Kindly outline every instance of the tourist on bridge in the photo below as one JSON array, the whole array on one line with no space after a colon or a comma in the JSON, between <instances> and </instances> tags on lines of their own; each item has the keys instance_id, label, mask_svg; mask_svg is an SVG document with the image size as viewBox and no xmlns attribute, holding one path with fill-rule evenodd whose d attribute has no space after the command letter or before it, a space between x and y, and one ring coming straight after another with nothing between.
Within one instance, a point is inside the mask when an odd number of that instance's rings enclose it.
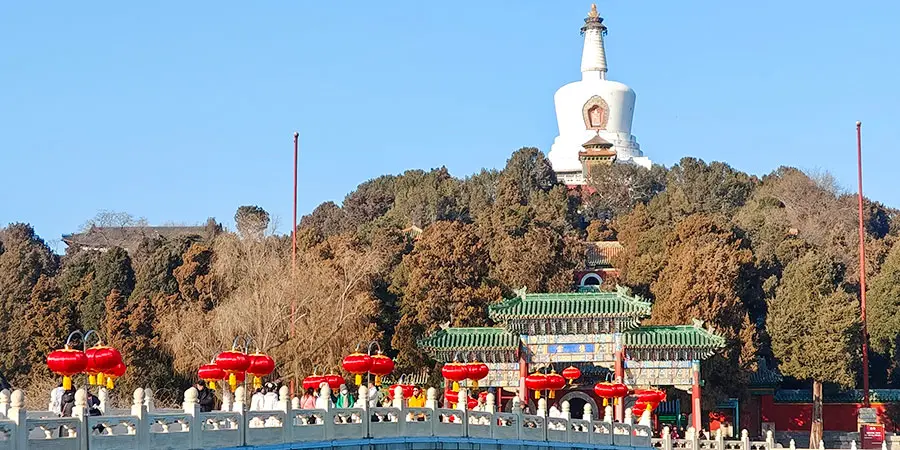
<instances>
[{"instance_id":1,"label":"tourist on bridge","mask_svg":"<svg viewBox=\"0 0 900 450\"><path fill-rule=\"evenodd\" d=\"M61 417L71 417L74 408L75 402L75 389L70 389L63 392L61 399Z\"/></svg>"},{"instance_id":2,"label":"tourist on bridge","mask_svg":"<svg viewBox=\"0 0 900 450\"><path fill-rule=\"evenodd\" d=\"M339 394L337 399L335 403L336 408L353 408L354 401L346 385L342 384L339 389Z\"/></svg>"},{"instance_id":3,"label":"tourist on bridge","mask_svg":"<svg viewBox=\"0 0 900 450\"><path fill-rule=\"evenodd\" d=\"M408 400L407 405L411 408L421 408L425 406L425 401L426 399L419 386L413 387L412 396Z\"/></svg>"},{"instance_id":4,"label":"tourist on bridge","mask_svg":"<svg viewBox=\"0 0 900 450\"><path fill-rule=\"evenodd\" d=\"M316 409L316 399L315 390L312 388L308 388L301 398L300 401L302 409Z\"/></svg>"},{"instance_id":5,"label":"tourist on bridge","mask_svg":"<svg viewBox=\"0 0 900 450\"><path fill-rule=\"evenodd\" d=\"M275 384L271 382L265 384L264 406L264 410L269 411L277 410L279 397L278 390Z\"/></svg>"},{"instance_id":6,"label":"tourist on bridge","mask_svg":"<svg viewBox=\"0 0 900 450\"><path fill-rule=\"evenodd\" d=\"M62 386L62 383L59 383L57 387L52 390L51 391L50 395L49 410L54 413L58 416L61 416L62 412L62 397L65 390Z\"/></svg>"},{"instance_id":7,"label":"tourist on bridge","mask_svg":"<svg viewBox=\"0 0 900 450\"><path fill-rule=\"evenodd\" d=\"M264 410L264 400L265 392L264 388L257 388L252 396L249 411L259 411Z\"/></svg>"},{"instance_id":8,"label":"tourist on bridge","mask_svg":"<svg viewBox=\"0 0 900 450\"><path fill-rule=\"evenodd\" d=\"M198 397L199 408L200 412L210 412L214 409L215 397L212 390L208 389L205 381L201 380L196 383L195 387L198 392Z\"/></svg>"}]
</instances>

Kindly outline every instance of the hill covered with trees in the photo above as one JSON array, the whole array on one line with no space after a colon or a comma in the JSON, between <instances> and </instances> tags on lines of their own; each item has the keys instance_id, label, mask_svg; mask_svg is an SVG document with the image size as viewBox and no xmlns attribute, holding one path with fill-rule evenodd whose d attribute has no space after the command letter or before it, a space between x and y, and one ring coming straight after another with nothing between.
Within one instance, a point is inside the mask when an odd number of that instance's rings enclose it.
<instances>
[{"instance_id":1,"label":"hill covered with trees","mask_svg":"<svg viewBox=\"0 0 900 450\"><path fill-rule=\"evenodd\" d=\"M42 359L75 328L96 328L122 352L130 369L122 381L126 386L153 386L174 397L192 379L195 369L228 345L236 334L247 335L278 361L278 375L285 378L338 367L340 358L363 341L376 340L396 358L399 372L417 372L431 363L415 346L416 339L446 323L456 327L488 325L485 307L524 285L532 292L573 290L574 272L584 266L584 241L619 240L625 251L616 262L622 283L653 302L652 324L682 324L701 318L728 339L728 347L704 367L709 399L743 395L759 356L777 363L784 374L797 379L854 386L859 374L858 265L855 195L841 191L827 175L813 176L785 166L759 179L721 163L685 158L671 168L655 166L650 170L623 164L596 168L587 187L571 190L557 183L547 159L534 147L514 151L503 170L485 170L465 178L455 178L444 168L382 176L362 183L340 203L324 202L299 222L296 269L292 269L290 236L267 234L268 214L260 207L242 206L236 214L237 232L224 231L212 220L203 236L147 237L134 249L70 250L56 256L27 223L17 223L0 230L0 369L16 386L43 388L51 379ZM900 229L895 210L867 200L865 216L873 386L900 386L897 364L900 308Z\"/></svg>"}]
</instances>

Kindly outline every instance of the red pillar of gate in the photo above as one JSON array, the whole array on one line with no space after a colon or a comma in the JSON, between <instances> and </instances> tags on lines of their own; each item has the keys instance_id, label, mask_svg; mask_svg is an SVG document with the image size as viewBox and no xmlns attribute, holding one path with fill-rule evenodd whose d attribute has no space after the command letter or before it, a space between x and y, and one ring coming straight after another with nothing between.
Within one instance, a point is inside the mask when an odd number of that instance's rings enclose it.
<instances>
[{"instance_id":1,"label":"red pillar of gate","mask_svg":"<svg viewBox=\"0 0 900 450\"><path fill-rule=\"evenodd\" d=\"M522 408L528 405L529 393L527 388L525 385L525 378L528 376L529 370L527 361L525 351L520 350L519 355L519 396ZM536 412L532 411L533 415Z\"/></svg>"},{"instance_id":2,"label":"red pillar of gate","mask_svg":"<svg viewBox=\"0 0 900 450\"><path fill-rule=\"evenodd\" d=\"M624 383L624 365L623 350L621 348L615 352L615 364L614 371L615 381L618 383ZM615 420L620 422L624 421L624 398L615 399L617 402L614 409Z\"/></svg>"},{"instance_id":3,"label":"red pillar of gate","mask_svg":"<svg viewBox=\"0 0 900 450\"><path fill-rule=\"evenodd\" d=\"M700 373L700 364L696 360L692 365L691 407L692 425L697 432L701 431L702 423L701 398Z\"/></svg>"}]
</instances>

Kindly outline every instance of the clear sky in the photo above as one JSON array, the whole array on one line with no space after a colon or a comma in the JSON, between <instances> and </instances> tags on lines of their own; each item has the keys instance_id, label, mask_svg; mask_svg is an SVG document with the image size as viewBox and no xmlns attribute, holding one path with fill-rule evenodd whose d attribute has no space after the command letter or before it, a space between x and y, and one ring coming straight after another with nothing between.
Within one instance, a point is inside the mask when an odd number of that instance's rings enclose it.
<instances>
[{"instance_id":1,"label":"clear sky","mask_svg":"<svg viewBox=\"0 0 900 450\"><path fill-rule=\"evenodd\" d=\"M311 211L320 201L339 201L360 182L382 174L445 165L454 175L464 176L484 167L502 167L510 153L521 146L537 146L546 152L557 133L552 95L561 85L580 78L581 25L590 1L398 1L376 2L290 1L139 1L6 1L0 8L0 223L27 221L60 252L59 235L74 231L101 209L125 211L158 223L200 224L211 215L230 226L237 205L258 203L278 219L282 233L291 229L292 132L301 134L300 214ZM900 17L900 1L733 1L607 0L597 6L607 25L608 78L629 84L638 93L633 131L647 156L669 167L684 155L725 161L742 170L761 175L781 165L831 171L845 187L855 189L855 120L863 120L866 194L891 206L900 206L900 190L895 188L900 157L900 95L897 21Z\"/></svg>"}]
</instances>

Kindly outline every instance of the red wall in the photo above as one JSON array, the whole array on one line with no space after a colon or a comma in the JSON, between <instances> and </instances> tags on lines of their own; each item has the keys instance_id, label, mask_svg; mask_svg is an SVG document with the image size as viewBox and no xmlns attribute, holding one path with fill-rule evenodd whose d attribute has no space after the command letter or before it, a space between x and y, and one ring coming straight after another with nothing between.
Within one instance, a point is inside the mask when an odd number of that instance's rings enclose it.
<instances>
[{"instance_id":1,"label":"red wall","mask_svg":"<svg viewBox=\"0 0 900 450\"><path fill-rule=\"evenodd\" d=\"M811 423L812 403L775 403L772 395L762 395L760 399L760 414L761 422L774 422L776 431L808 431ZM823 407L824 431L836 431L857 432L857 410L863 405L846 403L836 404L825 403ZM885 424L885 431L894 431L894 427L885 416L885 405L872 403L871 407L878 411L880 421Z\"/></svg>"}]
</instances>

